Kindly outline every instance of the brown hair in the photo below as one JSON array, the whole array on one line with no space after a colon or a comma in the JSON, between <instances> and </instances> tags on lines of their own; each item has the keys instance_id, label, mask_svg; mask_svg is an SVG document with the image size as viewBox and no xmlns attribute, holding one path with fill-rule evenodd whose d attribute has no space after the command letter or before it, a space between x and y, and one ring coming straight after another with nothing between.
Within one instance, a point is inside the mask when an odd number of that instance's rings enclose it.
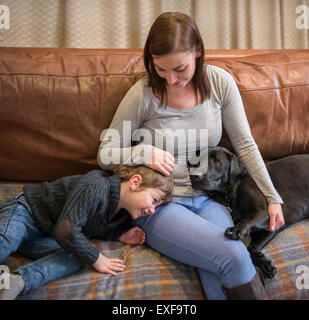
<instances>
[{"instance_id":1,"label":"brown hair","mask_svg":"<svg viewBox=\"0 0 309 320\"><path fill-rule=\"evenodd\" d=\"M166 12L157 17L150 30L144 48L144 64L148 74L148 86L152 88L153 92L158 93L161 99L161 106L163 103L164 97L166 97L166 80L160 77L157 73L154 64L152 55L163 55L175 52L193 51L196 47L200 50L201 56L196 58L196 69L192 79L192 82L196 96L200 94L202 102L209 98L210 94L210 86L209 81L204 69L204 44L199 31L193 19L184 13L174 12Z\"/></svg>"},{"instance_id":2,"label":"brown hair","mask_svg":"<svg viewBox=\"0 0 309 320\"><path fill-rule=\"evenodd\" d=\"M129 181L133 175L138 174L142 176L142 182L140 186L141 189L150 188L159 188L165 195L163 202L167 203L171 201L173 190L174 185L173 180L173 175L166 176L159 172L147 167L143 165L134 166L122 165L114 170L114 173L118 175L121 181Z\"/></svg>"}]
</instances>

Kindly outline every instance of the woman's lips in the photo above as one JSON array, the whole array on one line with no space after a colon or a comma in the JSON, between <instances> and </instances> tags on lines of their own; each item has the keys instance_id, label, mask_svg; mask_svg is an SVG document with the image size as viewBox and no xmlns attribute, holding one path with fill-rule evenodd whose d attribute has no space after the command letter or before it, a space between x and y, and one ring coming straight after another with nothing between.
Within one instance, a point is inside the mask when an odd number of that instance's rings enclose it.
<instances>
[{"instance_id":1,"label":"woman's lips","mask_svg":"<svg viewBox=\"0 0 309 320\"><path fill-rule=\"evenodd\" d=\"M177 86L182 84L182 81L178 81L175 83L173 84Z\"/></svg>"}]
</instances>

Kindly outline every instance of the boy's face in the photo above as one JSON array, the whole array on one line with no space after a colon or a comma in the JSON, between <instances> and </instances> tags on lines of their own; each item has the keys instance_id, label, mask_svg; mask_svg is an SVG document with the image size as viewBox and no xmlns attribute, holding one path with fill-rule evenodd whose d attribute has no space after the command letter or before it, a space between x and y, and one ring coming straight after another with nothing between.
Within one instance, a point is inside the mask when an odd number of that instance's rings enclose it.
<instances>
[{"instance_id":1,"label":"boy's face","mask_svg":"<svg viewBox=\"0 0 309 320\"><path fill-rule=\"evenodd\" d=\"M162 204L164 196L165 196L164 192L157 188L149 188L139 189L139 185L138 181L132 181L132 184L130 184L130 193L127 199L127 206L126 210L129 212L133 219L136 219L142 216L146 216L150 214L154 213L156 207Z\"/></svg>"}]
</instances>

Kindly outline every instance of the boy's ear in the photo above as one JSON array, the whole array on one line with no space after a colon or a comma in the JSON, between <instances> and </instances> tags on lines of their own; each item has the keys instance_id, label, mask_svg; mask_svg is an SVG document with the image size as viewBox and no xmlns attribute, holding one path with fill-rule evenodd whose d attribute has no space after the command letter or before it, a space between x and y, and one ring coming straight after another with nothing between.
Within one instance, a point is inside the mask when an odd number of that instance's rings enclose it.
<instances>
[{"instance_id":1,"label":"boy's ear","mask_svg":"<svg viewBox=\"0 0 309 320\"><path fill-rule=\"evenodd\" d=\"M129 187L131 191L137 191L140 186L142 182L142 176L138 174L136 174L132 176L129 181Z\"/></svg>"}]
</instances>

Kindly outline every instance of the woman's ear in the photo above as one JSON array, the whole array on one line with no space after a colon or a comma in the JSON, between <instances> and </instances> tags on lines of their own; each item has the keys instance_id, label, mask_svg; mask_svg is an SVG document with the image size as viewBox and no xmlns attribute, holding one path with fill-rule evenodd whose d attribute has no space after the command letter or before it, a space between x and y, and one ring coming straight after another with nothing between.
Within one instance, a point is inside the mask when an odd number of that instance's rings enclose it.
<instances>
[{"instance_id":1,"label":"woman's ear","mask_svg":"<svg viewBox=\"0 0 309 320\"><path fill-rule=\"evenodd\" d=\"M196 59L197 58L199 58L200 57L202 52L201 53L201 48L198 46L195 50Z\"/></svg>"},{"instance_id":2,"label":"woman's ear","mask_svg":"<svg viewBox=\"0 0 309 320\"><path fill-rule=\"evenodd\" d=\"M129 181L129 187L130 191L134 191L138 190L142 182L142 176L138 174L136 174L132 176L131 177Z\"/></svg>"}]
</instances>

